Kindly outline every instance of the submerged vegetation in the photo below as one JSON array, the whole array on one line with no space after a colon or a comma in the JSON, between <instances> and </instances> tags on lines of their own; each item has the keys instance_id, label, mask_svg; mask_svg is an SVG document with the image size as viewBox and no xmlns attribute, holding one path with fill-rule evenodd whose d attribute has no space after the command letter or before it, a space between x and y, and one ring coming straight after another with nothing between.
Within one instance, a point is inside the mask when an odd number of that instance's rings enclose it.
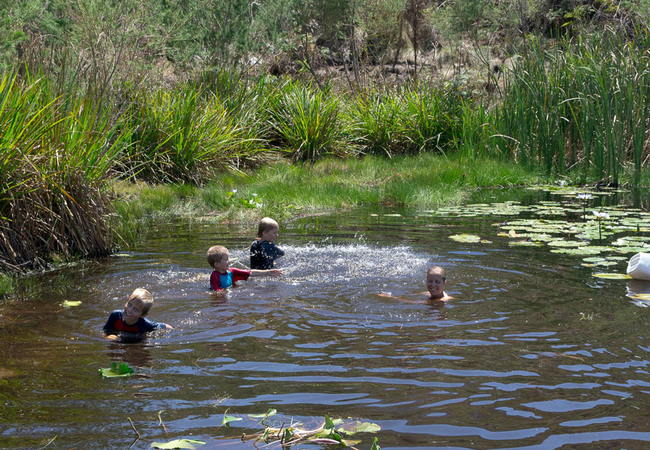
<instances>
[{"instance_id":1,"label":"submerged vegetation","mask_svg":"<svg viewBox=\"0 0 650 450\"><path fill-rule=\"evenodd\" d=\"M437 205L458 203L474 187L525 184L560 176L582 183L641 185L648 180L643 171L647 161L650 123L650 41L644 4L604 2L499 1L457 0L450 2L423 1L333 2L267 1L263 5L244 2L128 0L111 4L89 0L19 3L0 7L4 23L0 62L4 71L0 85L0 271L7 273L43 268L64 259L108 254L136 234L138 218L194 210L206 216L240 214L250 209L282 217L308 210L345 207L371 203L429 208Z\"/></svg>"}]
</instances>

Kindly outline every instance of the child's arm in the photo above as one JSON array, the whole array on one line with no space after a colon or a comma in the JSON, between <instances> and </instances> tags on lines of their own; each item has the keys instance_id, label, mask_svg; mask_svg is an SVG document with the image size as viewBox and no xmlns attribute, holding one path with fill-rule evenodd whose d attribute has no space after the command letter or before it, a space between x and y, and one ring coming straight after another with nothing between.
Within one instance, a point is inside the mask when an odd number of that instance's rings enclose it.
<instances>
[{"instance_id":1,"label":"child's arm","mask_svg":"<svg viewBox=\"0 0 650 450\"><path fill-rule=\"evenodd\" d=\"M385 298L389 298L405 302L412 303L422 303L422 301L419 301L407 299L400 297L393 296L389 293L382 292L377 294L379 296Z\"/></svg>"},{"instance_id":2,"label":"child's arm","mask_svg":"<svg viewBox=\"0 0 650 450\"><path fill-rule=\"evenodd\" d=\"M255 269L251 269L250 271L250 275L251 277L256 276L267 276L280 277L282 274L282 269L271 269L265 270Z\"/></svg>"},{"instance_id":3,"label":"child's arm","mask_svg":"<svg viewBox=\"0 0 650 450\"><path fill-rule=\"evenodd\" d=\"M107 334L107 333L103 331L102 333L102 337L107 340L113 341L118 340L118 336L115 334Z\"/></svg>"},{"instance_id":4,"label":"child's arm","mask_svg":"<svg viewBox=\"0 0 650 450\"><path fill-rule=\"evenodd\" d=\"M110 315L102 329L102 338L113 341L119 339L113 328L113 326L119 316L119 311L113 311Z\"/></svg>"}]
</instances>

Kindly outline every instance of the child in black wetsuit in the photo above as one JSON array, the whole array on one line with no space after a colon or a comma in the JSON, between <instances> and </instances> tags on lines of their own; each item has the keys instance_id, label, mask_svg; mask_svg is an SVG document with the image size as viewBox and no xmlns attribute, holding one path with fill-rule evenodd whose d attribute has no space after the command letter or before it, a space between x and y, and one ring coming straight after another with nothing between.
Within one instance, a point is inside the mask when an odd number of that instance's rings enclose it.
<instances>
[{"instance_id":1,"label":"child in black wetsuit","mask_svg":"<svg viewBox=\"0 0 650 450\"><path fill-rule=\"evenodd\" d=\"M271 218L265 217L259 223L257 238L252 244L250 248L250 263L251 269L266 270L274 268L274 260L280 257L284 256L285 252L274 243L278 236L279 226L277 222Z\"/></svg>"}]
</instances>

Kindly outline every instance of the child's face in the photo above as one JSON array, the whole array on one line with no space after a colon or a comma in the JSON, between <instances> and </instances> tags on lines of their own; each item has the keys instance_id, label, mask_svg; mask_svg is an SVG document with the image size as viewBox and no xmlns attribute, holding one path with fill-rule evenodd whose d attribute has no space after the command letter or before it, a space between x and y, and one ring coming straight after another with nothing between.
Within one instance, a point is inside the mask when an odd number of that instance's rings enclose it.
<instances>
[{"instance_id":1,"label":"child's face","mask_svg":"<svg viewBox=\"0 0 650 450\"><path fill-rule=\"evenodd\" d=\"M142 305L140 301L134 300L128 300L124 307L123 316L123 321L128 325L132 325L136 323L142 315Z\"/></svg>"},{"instance_id":2,"label":"child's face","mask_svg":"<svg viewBox=\"0 0 650 450\"><path fill-rule=\"evenodd\" d=\"M229 255L227 252L226 255L222 257L222 259L214 264L214 269L219 272L222 273L228 272L227 271L229 267Z\"/></svg>"},{"instance_id":3,"label":"child's face","mask_svg":"<svg viewBox=\"0 0 650 450\"><path fill-rule=\"evenodd\" d=\"M443 297L445 284L446 282L444 277L441 274L433 272L435 273L427 273L426 283L427 289L431 296L431 298L438 298Z\"/></svg>"},{"instance_id":4,"label":"child's face","mask_svg":"<svg viewBox=\"0 0 650 450\"><path fill-rule=\"evenodd\" d=\"M273 243L277 239L279 231L278 227L274 227L263 232L262 235L262 240L269 241L267 242Z\"/></svg>"}]
</instances>

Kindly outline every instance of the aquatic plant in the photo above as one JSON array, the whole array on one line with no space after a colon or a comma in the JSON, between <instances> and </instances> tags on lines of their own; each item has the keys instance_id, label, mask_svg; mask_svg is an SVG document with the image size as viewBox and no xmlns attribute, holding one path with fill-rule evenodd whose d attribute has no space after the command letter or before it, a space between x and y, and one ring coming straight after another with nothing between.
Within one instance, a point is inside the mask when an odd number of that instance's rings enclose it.
<instances>
[{"instance_id":1,"label":"aquatic plant","mask_svg":"<svg viewBox=\"0 0 650 450\"><path fill-rule=\"evenodd\" d=\"M15 75L7 74L0 81L0 148L4 149L0 167L0 269L15 271L44 267L52 261L55 254L58 259L106 255L114 249L116 239L110 222L111 205L106 190L106 183L120 151L125 147L127 134L111 121L111 112L93 101L88 97L56 96L52 82L45 78L28 74L24 79L18 79Z\"/></svg>"},{"instance_id":2,"label":"aquatic plant","mask_svg":"<svg viewBox=\"0 0 650 450\"><path fill-rule=\"evenodd\" d=\"M277 143L282 151L291 156L294 160L314 162L326 155L344 155L347 149L342 139L345 135L339 117L339 99L331 94L295 83L288 83L268 105L269 120L273 128Z\"/></svg>"},{"instance_id":3,"label":"aquatic plant","mask_svg":"<svg viewBox=\"0 0 650 450\"><path fill-rule=\"evenodd\" d=\"M253 159L253 151L249 145L253 141L243 130L240 123L236 123L222 104L218 97L204 99L197 88L189 85L174 91L164 91L160 90L150 93L141 91L134 95L125 127L131 131L132 143L122 159L122 164L128 170L126 175L145 180L158 182L183 181L198 184L212 177L220 170L230 167L234 168L241 159Z\"/></svg>"},{"instance_id":4,"label":"aquatic plant","mask_svg":"<svg viewBox=\"0 0 650 450\"><path fill-rule=\"evenodd\" d=\"M275 427L266 425L264 431L247 437L248 438L254 438L254 443L260 441L267 443L278 442L284 447L301 443L316 443L314 444L353 446L361 441L352 441L344 438L344 436L351 436L357 433L364 432L376 433L381 429L377 424L366 422L353 421L333 420L326 415L323 422L318 428L310 429L302 428L300 423L292 423L286 427L284 422L281 427ZM241 420L241 418L229 416L227 421L224 413L224 424L237 420ZM275 410L270 410L267 414L263 415L262 422L275 413ZM252 418L260 417L260 415L248 415Z\"/></svg>"},{"instance_id":5,"label":"aquatic plant","mask_svg":"<svg viewBox=\"0 0 650 450\"><path fill-rule=\"evenodd\" d=\"M151 447L158 449L178 449L193 450L197 449L206 444L206 442L197 440L189 439L177 439L167 442L152 442Z\"/></svg>"},{"instance_id":6,"label":"aquatic plant","mask_svg":"<svg viewBox=\"0 0 650 450\"><path fill-rule=\"evenodd\" d=\"M391 157L405 152L408 145L407 135L404 127L406 111L405 105L402 98L387 90L383 91L378 89L369 89L361 92L350 101L352 105L347 108L346 120L350 123L348 130L351 141L355 142L360 146L360 150L367 154L376 154Z\"/></svg>"},{"instance_id":7,"label":"aquatic plant","mask_svg":"<svg viewBox=\"0 0 650 450\"><path fill-rule=\"evenodd\" d=\"M650 72L647 68L650 64L650 35L641 32L635 40L627 41L612 29L576 40L560 39L553 45L547 46L537 39L529 39L525 57L519 59L507 80L502 105L496 110L495 127L500 135L508 137L504 150L511 153L524 165L541 165L549 173L556 171L561 174L580 164L585 178L593 175L607 183L618 184L627 165L633 164L636 183L640 180L641 164L648 139L648 125L650 121Z\"/></svg>"},{"instance_id":8,"label":"aquatic plant","mask_svg":"<svg viewBox=\"0 0 650 450\"><path fill-rule=\"evenodd\" d=\"M100 368L99 372L102 376L107 378L126 377L132 376L135 371L124 362L112 362L110 368Z\"/></svg>"}]
</instances>

